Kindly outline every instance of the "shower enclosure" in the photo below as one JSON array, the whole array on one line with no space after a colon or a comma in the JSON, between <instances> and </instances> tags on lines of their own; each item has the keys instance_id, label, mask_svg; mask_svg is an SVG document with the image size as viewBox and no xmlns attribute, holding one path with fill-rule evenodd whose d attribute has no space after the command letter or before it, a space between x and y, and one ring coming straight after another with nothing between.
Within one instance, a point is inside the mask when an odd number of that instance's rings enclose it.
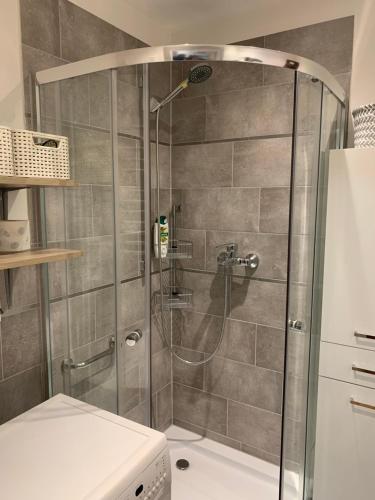
<instances>
[{"instance_id":1,"label":"shower enclosure","mask_svg":"<svg viewBox=\"0 0 375 500\"><path fill-rule=\"evenodd\" d=\"M40 130L69 136L72 177L80 186L68 190L47 189L41 196L44 244L83 249L84 257L67 262L50 264L43 269L45 324L48 351L50 394L64 393L164 431L174 424L250 455L280 466L274 498L312 499L317 379L324 241L325 200L328 171L328 150L343 147L346 96L337 82L322 66L298 56L255 47L182 45L136 49L92 58L37 73L38 126ZM154 221L165 215L169 222L169 245L166 259L155 258L162 248L153 242ZM213 73L198 83L182 85L195 66L208 66ZM172 99L162 100L177 87Z\"/></svg>"}]
</instances>

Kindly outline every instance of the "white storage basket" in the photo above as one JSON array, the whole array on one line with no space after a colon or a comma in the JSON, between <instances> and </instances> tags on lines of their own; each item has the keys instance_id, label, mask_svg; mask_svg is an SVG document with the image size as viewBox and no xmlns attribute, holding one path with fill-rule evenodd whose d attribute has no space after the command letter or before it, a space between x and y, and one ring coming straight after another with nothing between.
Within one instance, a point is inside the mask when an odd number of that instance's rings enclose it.
<instances>
[{"instance_id":1,"label":"white storage basket","mask_svg":"<svg viewBox=\"0 0 375 500\"><path fill-rule=\"evenodd\" d=\"M356 109L352 113L353 117L354 131L354 144L355 148L375 148L375 104L368 104Z\"/></svg>"},{"instance_id":2,"label":"white storage basket","mask_svg":"<svg viewBox=\"0 0 375 500\"><path fill-rule=\"evenodd\" d=\"M25 130L12 130L13 155L14 167L14 174L19 176L32 177L38 177L62 179L70 179L69 152L68 140L66 137ZM45 144L49 140L57 142L57 147L52 147Z\"/></svg>"},{"instance_id":3,"label":"white storage basket","mask_svg":"<svg viewBox=\"0 0 375 500\"><path fill-rule=\"evenodd\" d=\"M14 175L13 153L12 146L12 138L11 129L4 127L0 127L0 175L6 176L10 176Z\"/></svg>"}]
</instances>

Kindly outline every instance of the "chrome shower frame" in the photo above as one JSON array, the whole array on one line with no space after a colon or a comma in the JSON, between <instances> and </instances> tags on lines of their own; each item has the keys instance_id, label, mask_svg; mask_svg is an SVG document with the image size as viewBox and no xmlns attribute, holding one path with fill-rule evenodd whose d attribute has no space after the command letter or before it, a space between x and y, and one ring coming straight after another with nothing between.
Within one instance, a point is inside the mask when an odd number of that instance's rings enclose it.
<instances>
[{"instance_id":1,"label":"chrome shower frame","mask_svg":"<svg viewBox=\"0 0 375 500\"><path fill-rule=\"evenodd\" d=\"M333 75L321 65L309 59L288 53L257 47L233 45L192 45L186 44L143 48L122 51L103 55L45 70L36 73L36 94L38 121L40 127L40 86L102 71L109 70L115 71L121 67L143 65L143 82L147 81L149 65L154 63L191 61L200 62L214 62L218 61L233 62L245 64L257 64L293 70L294 75L302 74L309 75L313 80L322 82L341 103L343 111L342 122L344 122L344 112L347 104L345 92ZM145 147L144 164L145 213L149 213L150 203L150 178L149 129L148 125L150 109L150 100L148 84L143 87L143 118L144 122L143 139ZM145 321L146 333L145 337L149 339L150 324L151 282L150 278L151 246L151 227L150 220L146 216L145 225ZM43 266L43 286L48 287L48 281L47 266ZM146 364L146 379L150 382L151 376L149 370L150 364ZM45 325L48 340L49 321L45 316ZM113 82L112 93L116 93L115 81ZM48 301L44 299L45 308L48 312ZM149 348L146 354L150 361L151 353ZM148 413L150 413L150 402L148 401ZM43 194L41 204L43 206Z\"/></svg>"},{"instance_id":2,"label":"chrome shower frame","mask_svg":"<svg viewBox=\"0 0 375 500\"><path fill-rule=\"evenodd\" d=\"M269 49L248 46L232 45L196 45L185 44L181 45L175 45L141 48L122 51L103 55L37 72L36 77L37 84L46 84L100 71L135 65L188 60L193 61L223 61L266 65L283 68L306 74L324 83L329 89L341 102L345 104L345 91L331 73L321 65L309 59L288 53Z\"/></svg>"}]
</instances>

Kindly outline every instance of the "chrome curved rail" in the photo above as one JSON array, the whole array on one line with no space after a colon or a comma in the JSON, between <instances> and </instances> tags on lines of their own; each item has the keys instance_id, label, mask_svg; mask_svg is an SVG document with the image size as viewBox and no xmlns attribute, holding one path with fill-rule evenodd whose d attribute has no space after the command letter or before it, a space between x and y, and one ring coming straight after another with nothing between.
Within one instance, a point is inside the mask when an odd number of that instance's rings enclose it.
<instances>
[{"instance_id":1,"label":"chrome curved rail","mask_svg":"<svg viewBox=\"0 0 375 500\"><path fill-rule=\"evenodd\" d=\"M37 72L36 77L38 84L46 84L100 71L127 66L154 63L189 60L196 61L223 61L266 65L285 68L307 74L323 82L340 101L345 102L345 92L332 74L325 68L319 64L309 59L288 53L257 47L233 45L186 45L176 45L151 47L127 50L108 54L79 61Z\"/></svg>"},{"instance_id":2,"label":"chrome curved rail","mask_svg":"<svg viewBox=\"0 0 375 500\"><path fill-rule=\"evenodd\" d=\"M113 354L115 350L115 337L111 336L109 340L109 345L108 349L89 358L83 361L79 362L74 362L71 358L62 360L62 370L65 371L73 369L79 369L84 368L89 366L100 359Z\"/></svg>"}]
</instances>

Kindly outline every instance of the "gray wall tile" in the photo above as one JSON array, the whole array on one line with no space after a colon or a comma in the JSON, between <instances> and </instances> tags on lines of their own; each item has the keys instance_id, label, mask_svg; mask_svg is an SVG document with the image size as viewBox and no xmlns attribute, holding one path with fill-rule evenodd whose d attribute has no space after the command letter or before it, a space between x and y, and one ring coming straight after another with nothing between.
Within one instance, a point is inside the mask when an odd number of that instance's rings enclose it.
<instances>
[{"instance_id":1,"label":"gray wall tile","mask_svg":"<svg viewBox=\"0 0 375 500\"><path fill-rule=\"evenodd\" d=\"M176 228L176 239L184 241L192 242L192 259L183 259L177 262L178 267L201 270L205 269L206 265L205 261L206 257L206 232L203 230L186 229Z\"/></svg>"},{"instance_id":2,"label":"gray wall tile","mask_svg":"<svg viewBox=\"0 0 375 500\"><path fill-rule=\"evenodd\" d=\"M73 78L60 82L59 88L61 99L61 115L62 119L68 122L88 125L90 120L89 97L89 76L81 76L79 77Z\"/></svg>"},{"instance_id":3,"label":"gray wall tile","mask_svg":"<svg viewBox=\"0 0 375 500\"><path fill-rule=\"evenodd\" d=\"M179 420L186 420L188 417L192 424L208 429L221 434L225 434L227 426L227 401L220 397L214 396L204 392L178 384L174 384L174 390L173 413L175 418Z\"/></svg>"},{"instance_id":4,"label":"gray wall tile","mask_svg":"<svg viewBox=\"0 0 375 500\"><path fill-rule=\"evenodd\" d=\"M309 58L322 65L334 74L337 73L343 73L351 70L352 62L353 33L354 23L354 17L352 16L286 31L270 35L265 37L265 47L277 50L288 52Z\"/></svg>"},{"instance_id":5,"label":"gray wall tile","mask_svg":"<svg viewBox=\"0 0 375 500\"><path fill-rule=\"evenodd\" d=\"M41 341L39 309L33 309L16 315L3 317L1 327L2 332L1 339L2 343L3 365L3 369L4 379L37 365L41 362L41 354L42 346Z\"/></svg>"},{"instance_id":6,"label":"gray wall tile","mask_svg":"<svg viewBox=\"0 0 375 500\"><path fill-rule=\"evenodd\" d=\"M196 97L198 98L178 99L173 102L172 109L172 131L173 143L199 142L205 139L206 107L206 101L204 97Z\"/></svg>"},{"instance_id":7,"label":"gray wall tile","mask_svg":"<svg viewBox=\"0 0 375 500\"><path fill-rule=\"evenodd\" d=\"M261 190L260 201L260 231L267 233L277 233L279 234L288 233L289 215L289 204L290 192L288 188L266 188Z\"/></svg>"},{"instance_id":8,"label":"gray wall tile","mask_svg":"<svg viewBox=\"0 0 375 500\"><path fill-rule=\"evenodd\" d=\"M92 205L87 208L87 213L91 207L91 210L93 235L97 236L112 235L114 234L114 195L112 186L103 186L93 185L86 188L92 192Z\"/></svg>"},{"instance_id":9,"label":"gray wall tile","mask_svg":"<svg viewBox=\"0 0 375 500\"><path fill-rule=\"evenodd\" d=\"M123 32L106 22L66 0L60 0L61 43L61 49L63 57L70 61L74 61L83 59L129 48L134 48L138 46L139 41L129 36L125 37Z\"/></svg>"},{"instance_id":10,"label":"gray wall tile","mask_svg":"<svg viewBox=\"0 0 375 500\"><path fill-rule=\"evenodd\" d=\"M248 445L275 455L280 455L281 439L281 416L277 414L249 406L229 401L228 405L228 436L232 438L240 441Z\"/></svg>"},{"instance_id":11,"label":"gray wall tile","mask_svg":"<svg viewBox=\"0 0 375 500\"><path fill-rule=\"evenodd\" d=\"M59 3L55 0L21 0L20 4L21 24L22 42L26 44L54 55L60 56L59 16Z\"/></svg>"},{"instance_id":12,"label":"gray wall tile","mask_svg":"<svg viewBox=\"0 0 375 500\"><path fill-rule=\"evenodd\" d=\"M281 372L284 370L284 357L285 337L284 330L258 325L257 328L256 355L256 364L258 366Z\"/></svg>"},{"instance_id":13,"label":"gray wall tile","mask_svg":"<svg viewBox=\"0 0 375 500\"><path fill-rule=\"evenodd\" d=\"M115 291L114 287L110 287L96 292L95 297L95 334L96 338L100 338L115 333Z\"/></svg>"},{"instance_id":14,"label":"gray wall tile","mask_svg":"<svg viewBox=\"0 0 375 500\"><path fill-rule=\"evenodd\" d=\"M143 165L140 158L141 154L140 145L138 140L119 136L118 139L118 149L119 171L120 186L139 186L143 185Z\"/></svg>"},{"instance_id":15,"label":"gray wall tile","mask_svg":"<svg viewBox=\"0 0 375 500\"><path fill-rule=\"evenodd\" d=\"M151 366L152 376L151 374L152 386L152 392L154 393L160 391L164 387L171 382L171 355L168 349L165 349L157 353L152 356Z\"/></svg>"},{"instance_id":16,"label":"gray wall tile","mask_svg":"<svg viewBox=\"0 0 375 500\"><path fill-rule=\"evenodd\" d=\"M67 322L68 321L66 300L50 303L50 335L52 355L53 359L61 357L65 358L69 358L69 336Z\"/></svg>"},{"instance_id":17,"label":"gray wall tile","mask_svg":"<svg viewBox=\"0 0 375 500\"><path fill-rule=\"evenodd\" d=\"M292 112L293 94L291 85L281 85L272 87L257 87L252 89L212 96L208 96L206 101L207 111L206 140L214 140L291 133L292 129Z\"/></svg>"},{"instance_id":18,"label":"gray wall tile","mask_svg":"<svg viewBox=\"0 0 375 500\"><path fill-rule=\"evenodd\" d=\"M173 381L179 383L192 387L203 389L204 383L204 365L197 366L187 365L175 357L173 356ZM179 347L175 348L175 352L184 359L191 361L200 361L204 359L204 354Z\"/></svg>"},{"instance_id":19,"label":"gray wall tile","mask_svg":"<svg viewBox=\"0 0 375 500\"><path fill-rule=\"evenodd\" d=\"M180 420L174 419L174 425L181 427L204 437L215 441L235 449L240 450L241 448L241 443L229 438L225 435L214 432L202 427L194 425L188 422Z\"/></svg>"},{"instance_id":20,"label":"gray wall tile","mask_svg":"<svg viewBox=\"0 0 375 500\"><path fill-rule=\"evenodd\" d=\"M88 237L93 235L93 199L91 186L82 186L72 189L66 189L65 196L66 231L67 231L67 239L83 238Z\"/></svg>"},{"instance_id":21,"label":"gray wall tile","mask_svg":"<svg viewBox=\"0 0 375 500\"><path fill-rule=\"evenodd\" d=\"M69 240L68 243L69 248L76 249L81 249L83 252L83 256L79 258L69 260L67 264L68 270L68 285L69 293L75 293L113 283L114 274L113 249L114 242L111 236L100 237L81 239Z\"/></svg>"},{"instance_id":22,"label":"gray wall tile","mask_svg":"<svg viewBox=\"0 0 375 500\"><path fill-rule=\"evenodd\" d=\"M170 425L172 418L172 385L169 384L156 394L157 402L156 426L159 430L164 431L165 427Z\"/></svg>"},{"instance_id":23,"label":"gray wall tile","mask_svg":"<svg viewBox=\"0 0 375 500\"><path fill-rule=\"evenodd\" d=\"M182 191L182 209L184 214L183 227L193 229L208 229L233 230L234 224L237 231L258 231L259 227L259 189L251 188L208 188L206 189L188 189Z\"/></svg>"},{"instance_id":24,"label":"gray wall tile","mask_svg":"<svg viewBox=\"0 0 375 500\"><path fill-rule=\"evenodd\" d=\"M233 182L234 186L247 187L274 187L285 186L289 187L290 182L291 162L291 150L292 142L290 137L269 139L234 142L233 174Z\"/></svg>"},{"instance_id":25,"label":"gray wall tile","mask_svg":"<svg viewBox=\"0 0 375 500\"><path fill-rule=\"evenodd\" d=\"M263 282L237 278L233 278L232 283L231 318L257 323L263 324L279 328L284 328L285 311L286 303L286 285L277 283Z\"/></svg>"},{"instance_id":26,"label":"gray wall tile","mask_svg":"<svg viewBox=\"0 0 375 500\"><path fill-rule=\"evenodd\" d=\"M117 103L118 117L118 128L119 132L137 137L141 137L142 133L142 89L128 84L118 79L118 99Z\"/></svg>"},{"instance_id":27,"label":"gray wall tile","mask_svg":"<svg viewBox=\"0 0 375 500\"><path fill-rule=\"evenodd\" d=\"M181 345L187 348L202 352L209 353L213 351L217 343L220 333L222 322L222 317L189 310L181 310L174 313L175 321L175 329L178 329L181 339Z\"/></svg>"},{"instance_id":28,"label":"gray wall tile","mask_svg":"<svg viewBox=\"0 0 375 500\"><path fill-rule=\"evenodd\" d=\"M218 395L239 402L245 403L277 413L281 413L282 391L282 386L283 378L281 374L270 370L266 370L255 366L226 359L214 358L207 367L206 389L209 393Z\"/></svg>"},{"instance_id":29,"label":"gray wall tile","mask_svg":"<svg viewBox=\"0 0 375 500\"><path fill-rule=\"evenodd\" d=\"M184 271L183 274L183 285L193 291L193 307L195 311L206 313L213 315L223 315L224 305L224 279L223 275L209 275L201 273L188 272Z\"/></svg>"},{"instance_id":30,"label":"gray wall tile","mask_svg":"<svg viewBox=\"0 0 375 500\"><path fill-rule=\"evenodd\" d=\"M222 143L220 144L205 144L174 147L172 151L172 163L173 167L172 171L173 187L179 189L210 187L227 187L232 185L232 151L233 147L231 143Z\"/></svg>"},{"instance_id":31,"label":"gray wall tile","mask_svg":"<svg viewBox=\"0 0 375 500\"><path fill-rule=\"evenodd\" d=\"M255 364L256 329L256 325L250 323L226 319L225 331L221 347L218 352L218 356L245 363L251 364Z\"/></svg>"},{"instance_id":32,"label":"gray wall tile","mask_svg":"<svg viewBox=\"0 0 375 500\"><path fill-rule=\"evenodd\" d=\"M121 319L123 327L128 327L140 320L144 317L144 279L138 279L121 285Z\"/></svg>"},{"instance_id":33,"label":"gray wall tile","mask_svg":"<svg viewBox=\"0 0 375 500\"><path fill-rule=\"evenodd\" d=\"M0 398L1 402L0 409L0 423L3 423L12 418L42 402L44 396L42 388L42 384L40 367L38 366L24 372L8 379L0 383Z\"/></svg>"},{"instance_id":34,"label":"gray wall tile","mask_svg":"<svg viewBox=\"0 0 375 500\"><path fill-rule=\"evenodd\" d=\"M84 129L76 127L64 129L64 134L68 135L69 139L71 159L72 177L79 182L83 184L105 184L110 185L112 182L112 166L111 137L108 133L90 129Z\"/></svg>"},{"instance_id":35,"label":"gray wall tile","mask_svg":"<svg viewBox=\"0 0 375 500\"><path fill-rule=\"evenodd\" d=\"M69 299L69 321L70 341L70 345L73 349L82 345L88 344L90 342L94 341L95 337L95 293L89 293L81 295Z\"/></svg>"},{"instance_id":36,"label":"gray wall tile","mask_svg":"<svg viewBox=\"0 0 375 500\"><path fill-rule=\"evenodd\" d=\"M111 74L108 70L107 71L99 72L89 75L88 80L88 89L87 93L89 100L89 119L90 125L109 130L111 126Z\"/></svg>"}]
</instances>

